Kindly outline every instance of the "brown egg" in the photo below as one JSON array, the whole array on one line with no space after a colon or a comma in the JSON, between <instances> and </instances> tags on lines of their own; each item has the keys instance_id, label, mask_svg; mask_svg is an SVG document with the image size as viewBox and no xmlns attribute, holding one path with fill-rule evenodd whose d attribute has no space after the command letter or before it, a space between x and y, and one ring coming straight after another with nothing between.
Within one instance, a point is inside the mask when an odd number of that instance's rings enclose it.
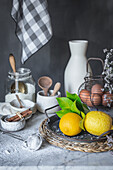
<instances>
[{"instance_id":1,"label":"brown egg","mask_svg":"<svg viewBox=\"0 0 113 170\"><path fill-rule=\"evenodd\" d=\"M83 88L80 92L79 97L81 98L82 102L86 103L87 97L90 96L90 92L88 90L84 89Z\"/></svg>"},{"instance_id":2,"label":"brown egg","mask_svg":"<svg viewBox=\"0 0 113 170\"><path fill-rule=\"evenodd\" d=\"M90 96L87 97L86 104L91 107L100 105L101 103L101 96L97 94L91 94L91 98Z\"/></svg>"},{"instance_id":3,"label":"brown egg","mask_svg":"<svg viewBox=\"0 0 113 170\"><path fill-rule=\"evenodd\" d=\"M102 85L98 84L96 84L92 86L91 93L93 93L91 94L96 93L100 95L103 95L102 87L103 89Z\"/></svg>"},{"instance_id":4,"label":"brown egg","mask_svg":"<svg viewBox=\"0 0 113 170\"><path fill-rule=\"evenodd\" d=\"M110 94L109 92L105 92L107 93L103 94L102 99L102 105L107 106L112 106L113 104L113 94Z\"/></svg>"},{"instance_id":5,"label":"brown egg","mask_svg":"<svg viewBox=\"0 0 113 170\"><path fill-rule=\"evenodd\" d=\"M89 95L86 100L86 102L87 106L93 107L91 106L93 106L91 100L90 95Z\"/></svg>"}]
</instances>

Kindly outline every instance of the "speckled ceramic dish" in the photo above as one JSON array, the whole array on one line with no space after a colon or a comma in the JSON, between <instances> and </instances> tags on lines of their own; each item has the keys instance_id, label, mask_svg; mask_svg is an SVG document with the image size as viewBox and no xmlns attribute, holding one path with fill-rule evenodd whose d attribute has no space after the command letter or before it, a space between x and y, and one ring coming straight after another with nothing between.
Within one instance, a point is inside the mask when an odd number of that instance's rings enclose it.
<instances>
[{"instance_id":1,"label":"speckled ceramic dish","mask_svg":"<svg viewBox=\"0 0 113 170\"><path fill-rule=\"evenodd\" d=\"M25 127L25 123L26 123L25 119L23 117L21 120L14 122L9 122L8 123L7 118L9 118L13 116L15 115L5 115L7 116L2 116L0 120L1 128L8 131L18 131L24 128Z\"/></svg>"},{"instance_id":2,"label":"speckled ceramic dish","mask_svg":"<svg viewBox=\"0 0 113 170\"><path fill-rule=\"evenodd\" d=\"M10 105L13 110L22 112L30 108L31 108L32 112L35 113L36 111L36 107L35 103L29 100L21 100L23 107L24 108L20 108L20 105L17 99L14 99L14 100L10 102Z\"/></svg>"}]
</instances>

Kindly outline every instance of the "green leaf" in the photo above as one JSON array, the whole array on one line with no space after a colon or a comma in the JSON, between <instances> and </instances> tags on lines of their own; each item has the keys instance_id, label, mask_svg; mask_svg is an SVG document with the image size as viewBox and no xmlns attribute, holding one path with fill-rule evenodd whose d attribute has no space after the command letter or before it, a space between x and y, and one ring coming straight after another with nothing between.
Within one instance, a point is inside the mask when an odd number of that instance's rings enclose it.
<instances>
[{"instance_id":1,"label":"green leaf","mask_svg":"<svg viewBox=\"0 0 113 170\"><path fill-rule=\"evenodd\" d=\"M60 107L62 108L60 109L66 110L64 109L69 109L70 111L71 106L73 103L71 100L66 97L59 97L57 98L56 98Z\"/></svg>"},{"instance_id":2,"label":"green leaf","mask_svg":"<svg viewBox=\"0 0 113 170\"><path fill-rule=\"evenodd\" d=\"M88 106L84 103L83 102L83 107L84 107L88 110L89 110Z\"/></svg>"},{"instance_id":3,"label":"green leaf","mask_svg":"<svg viewBox=\"0 0 113 170\"><path fill-rule=\"evenodd\" d=\"M76 103L76 99L71 106L71 111L72 111L80 115L80 110L77 108Z\"/></svg>"},{"instance_id":4,"label":"green leaf","mask_svg":"<svg viewBox=\"0 0 113 170\"><path fill-rule=\"evenodd\" d=\"M86 104L83 103L82 106L83 104L84 113L86 114L90 111Z\"/></svg>"},{"instance_id":5,"label":"green leaf","mask_svg":"<svg viewBox=\"0 0 113 170\"><path fill-rule=\"evenodd\" d=\"M73 111L66 109L68 110L61 110L57 112L56 111L57 116L61 118L63 116L68 113L72 112Z\"/></svg>"},{"instance_id":6,"label":"green leaf","mask_svg":"<svg viewBox=\"0 0 113 170\"><path fill-rule=\"evenodd\" d=\"M79 125L81 129L85 131L84 124L84 118L80 121Z\"/></svg>"},{"instance_id":7,"label":"green leaf","mask_svg":"<svg viewBox=\"0 0 113 170\"><path fill-rule=\"evenodd\" d=\"M81 115L83 119L85 119L85 115L86 116L84 112L81 111Z\"/></svg>"},{"instance_id":8,"label":"green leaf","mask_svg":"<svg viewBox=\"0 0 113 170\"><path fill-rule=\"evenodd\" d=\"M77 107L79 110L84 112L83 105L81 101L77 100L76 103Z\"/></svg>"},{"instance_id":9,"label":"green leaf","mask_svg":"<svg viewBox=\"0 0 113 170\"><path fill-rule=\"evenodd\" d=\"M79 110L84 112L84 111L80 97L76 94L74 94L76 93L72 94L67 91L66 90L67 98L68 98L73 101L77 100L76 101L77 108L79 109Z\"/></svg>"},{"instance_id":10,"label":"green leaf","mask_svg":"<svg viewBox=\"0 0 113 170\"><path fill-rule=\"evenodd\" d=\"M78 100L80 103L81 101L81 100L78 95L74 93L75 94L72 94L67 91L66 92L67 98L68 98L73 101Z\"/></svg>"}]
</instances>

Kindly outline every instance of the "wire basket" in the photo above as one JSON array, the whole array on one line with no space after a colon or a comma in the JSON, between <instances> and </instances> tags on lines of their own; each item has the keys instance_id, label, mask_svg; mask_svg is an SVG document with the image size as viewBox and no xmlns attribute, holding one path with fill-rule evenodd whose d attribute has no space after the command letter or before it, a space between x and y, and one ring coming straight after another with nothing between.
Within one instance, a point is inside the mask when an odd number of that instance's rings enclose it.
<instances>
[{"instance_id":1,"label":"wire basket","mask_svg":"<svg viewBox=\"0 0 113 170\"><path fill-rule=\"evenodd\" d=\"M86 69L87 75L86 73L85 79L84 77L85 82L81 84L78 90L79 97L80 97L83 103L87 104L87 106L91 107L95 107L97 110L99 107L110 108L113 106L113 94L112 94L104 88L105 80L104 82L104 77L101 73L101 75L91 76L91 75L88 71L88 62L92 60L100 61L102 65L103 71L104 69L104 64L102 59L98 58L89 58L87 62Z\"/></svg>"}]
</instances>

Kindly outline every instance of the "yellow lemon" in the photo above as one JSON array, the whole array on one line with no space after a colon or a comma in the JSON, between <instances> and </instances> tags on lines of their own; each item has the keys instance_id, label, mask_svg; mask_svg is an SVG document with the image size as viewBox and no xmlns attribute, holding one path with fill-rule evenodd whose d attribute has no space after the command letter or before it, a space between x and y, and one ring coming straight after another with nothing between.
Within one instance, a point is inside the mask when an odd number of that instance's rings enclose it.
<instances>
[{"instance_id":1,"label":"yellow lemon","mask_svg":"<svg viewBox=\"0 0 113 170\"><path fill-rule=\"evenodd\" d=\"M85 129L90 133L94 135L97 135L98 136L107 131L111 129L112 125L112 118L107 114L101 111L90 111L92 112L88 112L85 118L84 123Z\"/></svg>"},{"instance_id":2,"label":"yellow lemon","mask_svg":"<svg viewBox=\"0 0 113 170\"><path fill-rule=\"evenodd\" d=\"M60 120L59 125L60 130L66 135L68 136L72 136L76 135L80 133L82 129L80 128L79 124L82 119L80 116L75 113L69 113L65 114Z\"/></svg>"},{"instance_id":3,"label":"yellow lemon","mask_svg":"<svg viewBox=\"0 0 113 170\"><path fill-rule=\"evenodd\" d=\"M113 130L113 126L112 124L111 130Z\"/></svg>"}]
</instances>

